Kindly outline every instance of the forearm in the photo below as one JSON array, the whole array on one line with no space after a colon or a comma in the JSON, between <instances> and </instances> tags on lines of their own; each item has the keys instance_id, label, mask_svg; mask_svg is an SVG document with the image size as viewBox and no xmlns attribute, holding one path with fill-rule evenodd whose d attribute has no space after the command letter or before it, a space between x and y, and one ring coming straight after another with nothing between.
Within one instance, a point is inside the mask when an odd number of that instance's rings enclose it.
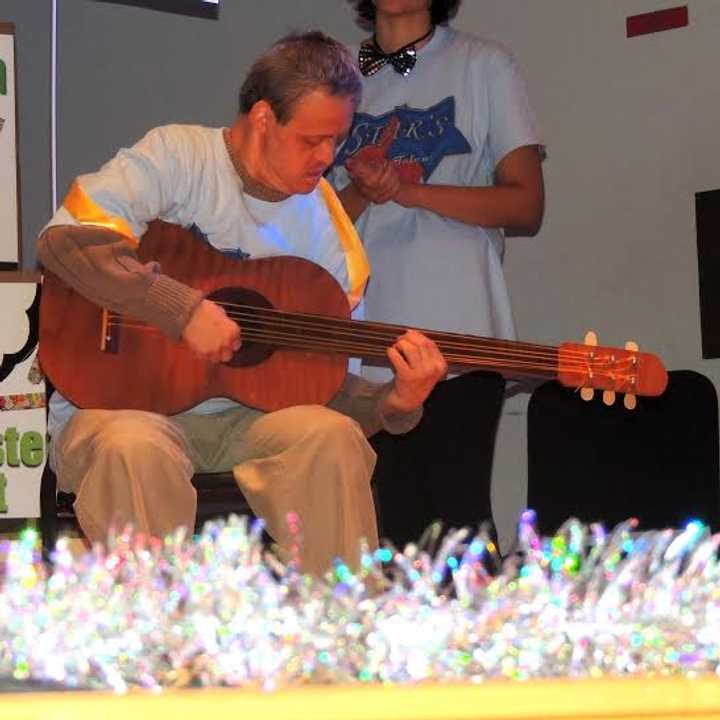
<instances>
[{"instance_id":1,"label":"forearm","mask_svg":"<svg viewBox=\"0 0 720 720\"><path fill-rule=\"evenodd\" d=\"M372 383L357 375L348 374L345 383L333 400L329 403L329 407L353 418L359 423L368 438L382 429L394 434L401 434L412 430L422 417L422 407L409 411L401 409L394 404L393 395L394 382L382 384Z\"/></svg>"},{"instance_id":2,"label":"forearm","mask_svg":"<svg viewBox=\"0 0 720 720\"><path fill-rule=\"evenodd\" d=\"M501 228L530 236L536 234L541 224L543 212L543 197L541 192L528 193L524 187L508 185L485 187L469 187L423 184L404 184L394 200L407 208L421 208L464 223L489 228Z\"/></svg>"},{"instance_id":3,"label":"forearm","mask_svg":"<svg viewBox=\"0 0 720 720\"><path fill-rule=\"evenodd\" d=\"M354 183L350 182L344 189L340 190L337 194L347 214L353 223L359 218L369 205L369 201L360 193Z\"/></svg>"},{"instance_id":4,"label":"forearm","mask_svg":"<svg viewBox=\"0 0 720 720\"><path fill-rule=\"evenodd\" d=\"M423 405L413 408L407 408L398 395L394 381L387 385L379 403L379 413L387 430L395 434L405 433L414 428L422 417L423 409Z\"/></svg>"},{"instance_id":5,"label":"forearm","mask_svg":"<svg viewBox=\"0 0 720 720\"><path fill-rule=\"evenodd\" d=\"M72 288L90 300L107 309L151 323L172 337L178 339L196 307L203 298L200 292L161 274L159 266L155 263L142 264L122 236L115 232L97 227L66 225L56 225L46 229L38 240L37 252L40 262Z\"/></svg>"}]
</instances>

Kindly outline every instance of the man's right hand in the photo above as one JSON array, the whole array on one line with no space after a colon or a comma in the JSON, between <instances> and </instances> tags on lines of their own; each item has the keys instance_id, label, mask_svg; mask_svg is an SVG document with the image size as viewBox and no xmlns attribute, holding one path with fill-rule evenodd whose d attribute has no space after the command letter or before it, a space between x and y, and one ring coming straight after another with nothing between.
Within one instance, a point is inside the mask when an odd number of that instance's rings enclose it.
<instances>
[{"instance_id":1,"label":"man's right hand","mask_svg":"<svg viewBox=\"0 0 720 720\"><path fill-rule=\"evenodd\" d=\"M196 308L182 334L183 339L190 348L198 355L204 359L214 362L225 362L231 359L233 355L241 346L241 333L239 325L231 320L220 306L210 300L203 300Z\"/></svg>"}]
</instances>

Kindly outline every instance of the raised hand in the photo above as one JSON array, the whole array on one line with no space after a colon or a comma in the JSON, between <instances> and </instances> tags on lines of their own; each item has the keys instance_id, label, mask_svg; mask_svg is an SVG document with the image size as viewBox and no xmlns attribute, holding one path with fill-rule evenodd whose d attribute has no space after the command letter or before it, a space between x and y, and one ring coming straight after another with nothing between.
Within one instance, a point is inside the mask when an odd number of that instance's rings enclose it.
<instances>
[{"instance_id":1,"label":"raised hand","mask_svg":"<svg viewBox=\"0 0 720 720\"><path fill-rule=\"evenodd\" d=\"M364 147L346 161L345 165L352 180L363 197L376 204L381 204L394 199L402 184L416 184L423 181L423 167L414 160L392 160L387 157L401 121L397 116L393 116L382 131L378 142Z\"/></svg>"}]
</instances>

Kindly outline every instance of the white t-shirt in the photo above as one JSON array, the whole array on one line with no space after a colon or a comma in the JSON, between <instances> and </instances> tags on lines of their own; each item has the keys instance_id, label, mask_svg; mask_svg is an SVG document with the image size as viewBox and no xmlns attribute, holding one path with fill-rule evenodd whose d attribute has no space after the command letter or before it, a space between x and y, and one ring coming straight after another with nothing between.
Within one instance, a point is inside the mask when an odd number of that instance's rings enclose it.
<instances>
[{"instance_id":1,"label":"white t-shirt","mask_svg":"<svg viewBox=\"0 0 720 720\"><path fill-rule=\"evenodd\" d=\"M294 195L281 202L265 202L245 195L239 178L227 153L221 129L193 126L171 125L153 129L133 147L121 150L97 172L79 176L76 181L96 205L110 216L126 220L137 239L146 231L148 222L159 219L188 228L219 250L240 258L291 255L309 259L327 269L346 291L350 291L350 275L347 255L319 187L305 195ZM76 408L56 392L50 402L49 431L52 436L58 432ZM202 403L190 412L217 413L238 403L218 397ZM79 221L62 205L48 225L77 225Z\"/></svg>"},{"instance_id":2,"label":"white t-shirt","mask_svg":"<svg viewBox=\"0 0 720 720\"><path fill-rule=\"evenodd\" d=\"M512 56L498 45L439 25L430 41L418 50L416 67L404 78L388 64L373 76L364 78L363 97L348 137L338 154L330 178L338 190L349 182L344 162L366 145L375 143L394 114L401 122L387 157L421 162L424 182L441 185L492 186L495 166L513 149L541 144L523 81ZM369 207L355 224L371 261L372 275L365 297L365 315L368 320L511 339L516 335L502 264L504 241L501 231L468 225L422 209L409 209L391 202ZM375 380L387 375L377 368L364 368L364 374Z\"/></svg>"}]
</instances>

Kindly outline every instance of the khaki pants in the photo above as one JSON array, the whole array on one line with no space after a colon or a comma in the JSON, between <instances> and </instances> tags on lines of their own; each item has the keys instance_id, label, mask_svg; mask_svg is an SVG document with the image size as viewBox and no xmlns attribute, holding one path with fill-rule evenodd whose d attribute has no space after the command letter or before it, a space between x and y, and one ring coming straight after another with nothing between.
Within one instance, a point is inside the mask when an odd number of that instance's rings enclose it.
<instances>
[{"instance_id":1,"label":"khaki pants","mask_svg":"<svg viewBox=\"0 0 720 720\"><path fill-rule=\"evenodd\" d=\"M284 552L290 552L295 539L287 526L287 513L296 513L300 520L302 537L301 558L303 570L321 575L338 555L353 568L358 567L360 539L365 538L372 550L377 547L377 529L370 481L376 458L359 425L348 416L323 406L297 406L268 414L240 406L214 415L184 415L168 417L140 411L77 410L53 444L53 459L60 489L76 494L75 510L82 529L91 541L104 541L111 526L120 528L131 522L136 530L161 537L182 525L192 530L196 511L196 495L190 481L193 473L231 471L254 512L265 520L268 531Z\"/></svg>"}]
</instances>

